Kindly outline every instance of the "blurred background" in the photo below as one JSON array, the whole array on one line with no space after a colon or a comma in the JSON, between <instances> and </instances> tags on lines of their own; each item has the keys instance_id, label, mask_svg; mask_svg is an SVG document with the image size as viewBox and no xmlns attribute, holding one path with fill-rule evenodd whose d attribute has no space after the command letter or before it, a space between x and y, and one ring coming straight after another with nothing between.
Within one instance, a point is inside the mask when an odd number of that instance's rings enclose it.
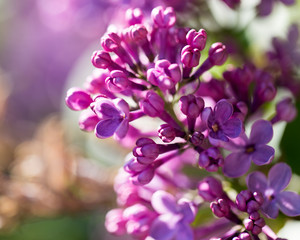
<instances>
[{"instance_id":1,"label":"blurred background","mask_svg":"<svg viewBox=\"0 0 300 240\"><path fill-rule=\"evenodd\" d=\"M288 9L281 5L276 7L271 15L264 19L253 20L255 16L255 0L250 7L244 3L241 17L219 0L211 0L208 5L203 1L185 1L167 0L163 1L95 0L0 0L0 239L10 240L14 239L31 240L73 240L114 239L106 235L103 225L104 213L114 205L113 178L125 155L129 150L120 147L110 139L100 143L93 135L81 132L77 125L78 114L70 111L64 104L65 91L72 86L81 86L86 77L92 73L93 68L89 61L92 52L100 48L99 40L110 24L122 25L123 15L128 6L141 7L146 13L159 4L171 5L180 11L179 20L192 19L185 22L191 27L203 28L232 36L238 32L240 39L249 41L254 52L265 51L270 45L272 36L284 36L289 25L299 17L299 3L294 7ZM293 124L294 130L284 136L286 142L300 142L296 133L300 133L299 117ZM295 156L297 145L289 150L292 159ZM209 15L205 8L212 10Z\"/></svg>"}]
</instances>

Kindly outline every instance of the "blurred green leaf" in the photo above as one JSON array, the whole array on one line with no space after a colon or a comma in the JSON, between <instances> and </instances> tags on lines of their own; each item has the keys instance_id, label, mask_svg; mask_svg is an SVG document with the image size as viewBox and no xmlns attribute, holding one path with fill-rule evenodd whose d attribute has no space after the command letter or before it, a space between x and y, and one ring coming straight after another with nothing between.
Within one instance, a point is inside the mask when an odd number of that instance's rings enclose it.
<instances>
[{"instance_id":1,"label":"blurred green leaf","mask_svg":"<svg viewBox=\"0 0 300 240\"><path fill-rule=\"evenodd\" d=\"M299 116L300 110L300 101L299 101L295 103L298 111L298 115L296 119L292 122L288 124L283 135L280 146L281 146L282 152L282 156L285 160L291 167L294 173L300 175L300 160L299 156L300 144L300 114Z\"/></svg>"},{"instance_id":2,"label":"blurred green leaf","mask_svg":"<svg viewBox=\"0 0 300 240\"><path fill-rule=\"evenodd\" d=\"M48 219L42 218L38 218L29 220L12 231L5 233L0 233L0 239L3 240L88 240L91 233L91 227L93 223L99 222L99 220L95 220L95 217L87 214L82 215L66 216Z\"/></svg>"}]
</instances>

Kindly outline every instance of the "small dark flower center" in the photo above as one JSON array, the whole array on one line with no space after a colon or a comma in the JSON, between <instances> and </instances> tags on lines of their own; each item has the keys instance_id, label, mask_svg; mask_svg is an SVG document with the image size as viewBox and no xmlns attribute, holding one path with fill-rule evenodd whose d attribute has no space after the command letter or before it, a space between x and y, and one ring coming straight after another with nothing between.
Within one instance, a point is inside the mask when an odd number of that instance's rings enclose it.
<instances>
[{"instance_id":1,"label":"small dark flower center","mask_svg":"<svg viewBox=\"0 0 300 240\"><path fill-rule=\"evenodd\" d=\"M215 132L217 132L219 129L218 123L217 125L216 123L212 125L212 130Z\"/></svg>"},{"instance_id":2,"label":"small dark flower center","mask_svg":"<svg viewBox=\"0 0 300 240\"><path fill-rule=\"evenodd\" d=\"M249 145L248 147L247 145L245 152L249 154L254 152L255 150L255 149L254 145Z\"/></svg>"}]
</instances>

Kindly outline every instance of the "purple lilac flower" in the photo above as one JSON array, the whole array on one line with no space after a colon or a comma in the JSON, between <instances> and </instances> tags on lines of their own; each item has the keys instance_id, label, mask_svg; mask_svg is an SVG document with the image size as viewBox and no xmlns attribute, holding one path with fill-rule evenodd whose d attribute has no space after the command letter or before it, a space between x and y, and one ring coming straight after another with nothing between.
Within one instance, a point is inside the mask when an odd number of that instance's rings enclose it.
<instances>
[{"instance_id":1,"label":"purple lilac flower","mask_svg":"<svg viewBox=\"0 0 300 240\"><path fill-rule=\"evenodd\" d=\"M207 121L207 125L209 129L209 135L211 138L220 140L228 142L230 137L231 138L235 138L239 136L242 130L242 123L240 119L236 118L231 118L231 117L233 113L233 106L227 101L223 99L218 102L215 106L213 111L211 108L207 108L205 114L208 114Z\"/></svg>"},{"instance_id":2,"label":"purple lilac flower","mask_svg":"<svg viewBox=\"0 0 300 240\"><path fill-rule=\"evenodd\" d=\"M249 168L252 160L256 165L263 165L267 164L271 162L274 156L275 150L271 147L266 144L272 139L273 133L273 129L271 123L267 121L263 120L257 120L252 126L249 140L245 135L243 140L240 144L235 146L235 150L225 158L223 170L224 174L229 177L237 177L241 176L247 172Z\"/></svg>"},{"instance_id":3,"label":"purple lilac flower","mask_svg":"<svg viewBox=\"0 0 300 240\"><path fill-rule=\"evenodd\" d=\"M250 174L247 178L247 183L249 190L254 191L261 192L264 196L265 201L262 207L263 210L266 215L271 218L276 218L280 209L285 215L290 216L300 216L300 195L294 192L288 191L283 191L287 186L292 176L292 172L290 167L285 163L278 163L269 170L268 178L263 174L259 172L254 172Z\"/></svg>"},{"instance_id":4,"label":"purple lilac flower","mask_svg":"<svg viewBox=\"0 0 300 240\"><path fill-rule=\"evenodd\" d=\"M198 161L199 166L211 172L216 172L219 168L223 166L224 162L223 156L221 154L218 148L213 147L201 152L199 156L199 163Z\"/></svg>"},{"instance_id":5,"label":"purple lilac flower","mask_svg":"<svg viewBox=\"0 0 300 240\"><path fill-rule=\"evenodd\" d=\"M106 98L100 97L95 100L92 110L96 113L100 120L95 129L95 133L98 138L106 138L110 137L114 135L115 137L119 139L123 138L126 134L128 130L129 124L129 106L124 100L120 99L110 100Z\"/></svg>"},{"instance_id":6,"label":"purple lilac flower","mask_svg":"<svg viewBox=\"0 0 300 240\"><path fill-rule=\"evenodd\" d=\"M150 236L155 239L160 240L169 240L173 239L180 240L188 240L193 239L193 232L189 224L194 220L195 215L192 207L190 203L182 199L176 203L176 199L170 194L161 190L154 193L151 202L152 206L157 213L160 214L158 218L155 219L151 227L150 232Z\"/></svg>"}]
</instances>

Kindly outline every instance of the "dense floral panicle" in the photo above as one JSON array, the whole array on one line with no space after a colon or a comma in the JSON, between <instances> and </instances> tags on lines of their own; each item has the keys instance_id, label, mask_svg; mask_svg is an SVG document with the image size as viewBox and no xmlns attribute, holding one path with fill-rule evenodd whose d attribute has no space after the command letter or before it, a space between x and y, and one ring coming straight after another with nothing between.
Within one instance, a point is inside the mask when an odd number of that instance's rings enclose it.
<instances>
[{"instance_id":1,"label":"dense floral panicle","mask_svg":"<svg viewBox=\"0 0 300 240\"><path fill-rule=\"evenodd\" d=\"M213 147L201 152L199 155L199 159L198 163L200 167L205 169L210 172L213 172L218 171L219 167L222 167L224 163L224 161L223 157L220 152L218 148Z\"/></svg>"},{"instance_id":2,"label":"dense floral panicle","mask_svg":"<svg viewBox=\"0 0 300 240\"><path fill-rule=\"evenodd\" d=\"M188 240L193 239L193 232L189 224L194 220L195 214L193 208L189 202L182 199L176 203L176 199L170 194L164 191L160 190L154 193L152 197L151 202L152 206L157 213L160 214L158 218L155 219L151 227L150 232L150 236L155 239L160 240L166 240L177 239Z\"/></svg>"},{"instance_id":3,"label":"dense floral panicle","mask_svg":"<svg viewBox=\"0 0 300 240\"><path fill-rule=\"evenodd\" d=\"M239 136L242 130L242 123L240 119L236 118L231 118L231 117L233 113L233 108L232 104L227 101L223 99L218 102L212 111L210 108L206 109L206 115L208 112L208 116L206 120L207 121L207 125L209 129L209 136L212 138L224 141L229 141L229 138L235 138Z\"/></svg>"},{"instance_id":4,"label":"dense floral panicle","mask_svg":"<svg viewBox=\"0 0 300 240\"><path fill-rule=\"evenodd\" d=\"M201 181L200 182L198 186L198 192L201 197L205 200L208 201L212 201L216 199L217 198L222 196L224 192L222 187L222 183L218 180L216 178L209 176L211 177L207 177Z\"/></svg>"},{"instance_id":5,"label":"dense floral panicle","mask_svg":"<svg viewBox=\"0 0 300 240\"><path fill-rule=\"evenodd\" d=\"M69 108L73 110L78 111L88 108L92 102L93 101L89 93L84 90L75 87L68 90L67 95L65 100L66 104Z\"/></svg>"},{"instance_id":6,"label":"dense floral panicle","mask_svg":"<svg viewBox=\"0 0 300 240\"><path fill-rule=\"evenodd\" d=\"M142 12L140 8L131 8L126 11L126 13L125 18L129 25L133 25L142 23L144 17Z\"/></svg>"},{"instance_id":7,"label":"dense floral panicle","mask_svg":"<svg viewBox=\"0 0 300 240\"><path fill-rule=\"evenodd\" d=\"M154 8L151 13L151 16L154 23L157 27L162 28L169 28L173 26L175 24L176 20L176 16L174 11L172 7L162 8L164 7L161 6Z\"/></svg>"},{"instance_id":8,"label":"dense floral panicle","mask_svg":"<svg viewBox=\"0 0 300 240\"><path fill-rule=\"evenodd\" d=\"M273 135L273 130L272 125L269 121L261 120L257 120L252 126L249 140L245 135L244 138L244 142L241 142L241 145L236 145L232 153L225 158L223 170L224 174L229 177L238 177L246 173L248 170L252 161L257 165L263 165L267 164L271 162L274 156L275 150L271 147L266 144L272 139Z\"/></svg>"},{"instance_id":9,"label":"dense floral panicle","mask_svg":"<svg viewBox=\"0 0 300 240\"><path fill-rule=\"evenodd\" d=\"M267 180L265 175L259 172L254 172L249 175L247 179L248 188L253 191L261 192L264 196L264 203L262 207L263 210L266 215L271 218L276 218L280 209L285 215L290 216L300 216L300 196L294 192L287 191L283 191L287 186L290 181L292 173L291 168L287 164L283 163L278 163L270 169Z\"/></svg>"}]
</instances>

